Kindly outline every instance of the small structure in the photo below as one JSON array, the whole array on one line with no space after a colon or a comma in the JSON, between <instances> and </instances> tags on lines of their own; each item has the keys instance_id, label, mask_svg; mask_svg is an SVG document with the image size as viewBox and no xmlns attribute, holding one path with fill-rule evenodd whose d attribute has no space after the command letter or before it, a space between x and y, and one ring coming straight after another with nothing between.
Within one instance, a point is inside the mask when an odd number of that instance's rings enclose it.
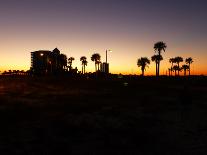
<instances>
[{"instance_id":1,"label":"small structure","mask_svg":"<svg viewBox=\"0 0 207 155\"><path fill-rule=\"evenodd\" d=\"M100 66L101 72L106 73L108 74L109 72L109 63L103 62L105 63L101 63Z\"/></svg>"},{"instance_id":2,"label":"small structure","mask_svg":"<svg viewBox=\"0 0 207 155\"><path fill-rule=\"evenodd\" d=\"M107 54L108 56L108 52L112 52L112 50L106 50L106 62L100 64L102 65L100 65L101 71L102 73L109 74L109 63L107 62L108 58Z\"/></svg>"}]
</instances>

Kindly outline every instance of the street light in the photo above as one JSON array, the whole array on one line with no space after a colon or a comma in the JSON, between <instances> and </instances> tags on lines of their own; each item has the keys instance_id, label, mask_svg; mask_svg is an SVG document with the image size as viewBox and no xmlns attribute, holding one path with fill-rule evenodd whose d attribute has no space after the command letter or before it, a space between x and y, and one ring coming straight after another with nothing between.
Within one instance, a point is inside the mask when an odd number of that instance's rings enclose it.
<instances>
[{"instance_id":1,"label":"street light","mask_svg":"<svg viewBox=\"0 0 207 155\"><path fill-rule=\"evenodd\" d=\"M107 57L108 51L111 52L113 51L111 50L106 50L106 65L107 63Z\"/></svg>"},{"instance_id":2,"label":"street light","mask_svg":"<svg viewBox=\"0 0 207 155\"><path fill-rule=\"evenodd\" d=\"M112 52L112 50L106 50L106 62L102 64L102 71L108 74L109 72L109 64L107 62L107 56L108 52Z\"/></svg>"}]
</instances>

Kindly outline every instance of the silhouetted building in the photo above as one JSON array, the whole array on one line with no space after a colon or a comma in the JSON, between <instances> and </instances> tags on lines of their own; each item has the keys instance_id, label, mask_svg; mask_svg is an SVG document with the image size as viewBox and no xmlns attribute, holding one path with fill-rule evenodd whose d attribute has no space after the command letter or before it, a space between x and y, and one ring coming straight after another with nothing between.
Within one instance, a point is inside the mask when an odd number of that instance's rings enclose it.
<instances>
[{"instance_id":1,"label":"silhouetted building","mask_svg":"<svg viewBox=\"0 0 207 155\"><path fill-rule=\"evenodd\" d=\"M53 74L65 71L66 69L67 63L67 59L66 55L62 54L60 54L60 52L56 47L53 51L43 50L42 50L31 52L31 69L32 73L37 74L45 75L46 74Z\"/></svg>"},{"instance_id":2,"label":"silhouetted building","mask_svg":"<svg viewBox=\"0 0 207 155\"><path fill-rule=\"evenodd\" d=\"M109 63L104 63L106 62L102 63L101 64L100 66L101 72L105 73L109 73Z\"/></svg>"}]
</instances>

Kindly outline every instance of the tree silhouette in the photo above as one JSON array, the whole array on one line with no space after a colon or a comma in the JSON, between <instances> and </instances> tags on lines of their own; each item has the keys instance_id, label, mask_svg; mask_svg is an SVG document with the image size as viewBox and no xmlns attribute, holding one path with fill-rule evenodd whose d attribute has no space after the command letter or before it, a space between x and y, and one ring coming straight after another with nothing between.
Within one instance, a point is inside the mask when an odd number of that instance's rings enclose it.
<instances>
[{"instance_id":1,"label":"tree silhouette","mask_svg":"<svg viewBox=\"0 0 207 155\"><path fill-rule=\"evenodd\" d=\"M12 75L12 70L9 70L9 75Z\"/></svg>"},{"instance_id":2,"label":"tree silhouette","mask_svg":"<svg viewBox=\"0 0 207 155\"><path fill-rule=\"evenodd\" d=\"M193 60L190 56L189 58L186 58L185 62L187 62L185 63L189 65L189 77L190 75L190 66L193 62Z\"/></svg>"},{"instance_id":3,"label":"tree silhouette","mask_svg":"<svg viewBox=\"0 0 207 155\"><path fill-rule=\"evenodd\" d=\"M175 70L175 77L177 75L177 71L179 71L179 69L178 65L174 65L172 69L173 69L174 72Z\"/></svg>"},{"instance_id":4,"label":"tree silhouette","mask_svg":"<svg viewBox=\"0 0 207 155\"><path fill-rule=\"evenodd\" d=\"M16 75L19 75L20 71L21 70L16 70Z\"/></svg>"},{"instance_id":5,"label":"tree silhouette","mask_svg":"<svg viewBox=\"0 0 207 155\"><path fill-rule=\"evenodd\" d=\"M100 54L96 53L95 53L91 56L91 60L95 62L95 72L97 72L97 67L99 72L99 65L101 62L101 58Z\"/></svg>"},{"instance_id":6,"label":"tree silhouette","mask_svg":"<svg viewBox=\"0 0 207 155\"><path fill-rule=\"evenodd\" d=\"M60 54L59 59L60 69L62 70L66 68L67 66L67 56L64 54Z\"/></svg>"},{"instance_id":7,"label":"tree silhouette","mask_svg":"<svg viewBox=\"0 0 207 155\"><path fill-rule=\"evenodd\" d=\"M183 58L179 56L178 56L174 58L175 62L175 64L176 62L179 69L178 70L178 75L179 77L179 73L181 69L180 66L180 62L183 62Z\"/></svg>"},{"instance_id":8,"label":"tree silhouette","mask_svg":"<svg viewBox=\"0 0 207 155\"><path fill-rule=\"evenodd\" d=\"M21 75L25 75L25 71L23 70L21 70L20 73Z\"/></svg>"},{"instance_id":9,"label":"tree silhouette","mask_svg":"<svg viewBox=\"0 0 207 155\"><path fill-rule=\"evenodd\" d=\"M156 76L158 76L158 62L162 61L163 59L162 55L153 55L151 58L152 61L156 63Z\"/></svg>"},{"instance_id":10,"label":"tree silhouette","mask_svg":"<svg viewBox=\"0 0 207 155\"><path fill-rule=\"evenodd\" d=\"M164 51L164 53L167 47L166 43L165 43L161 41L159 42L158 42L154 44L154 48L155 52L157 52L159 56L161 56L161 52ZM157 76L159 76L160 66L160 60L158 60L157 65Z\"/></svg>"},{"instance_id":11,"label":"tree silhouette","mask_svg":"<svg viewBox=\"0 0 207 155\"><path fill-rule=\"evenodd\" d=\"M186 76L186 70L189 70L189 66L187 65L182 65L182 69L184 70L184 76Z\"/></svg>"},{"instance_id":12,"label":"tree silhouette","mask_svg":"<svg viewBox=\"0 0 207 155\"><path fill-rule=\"evenodd\" d=\"M172 76L172 67L170 68L168 68L169 77L170 76Z\"/></svg>"},{"instance_id":13,"label":"tree silhouette","mask_svg":"<svg viewBox=\"0 0 207 155\"><path fill-rule=\"evenodd\" d=\"M142 57L138 59L137 63L138 67L141 67L142 75L143 77L144 75L144 71L145 71L147 66L148 66L149 63L150 65L150 60L146 57Z\"/></svg>"},{"instance_id":14,"label":"tree silhouette","mask_svg":"<svg viewBox=\"0 0 207 155\"><path fill-rule=\"evenodd\" d=\"M169 61L170 64L171 62L171 74L172 76L173 69L173 65L175 62L175 58L170 58Z\"/></svg>"},{"instance_id":15,"label":"tree silhouette","mask_svg":"<svg viewBox=\"0 0 207 155\"><path fill-rule=\"evenodd\" d=\"M85 74L85 66L87 66L87 62L88 64L87 59L85 56L82 56L80 59L80 60L82 63L82 74Z\"/></svg>"},{"instance_id":16,"label":"tree silhouette","mask_svg":"<svg viewBox=\"0 0 207 155\"><path fill-rule=\"evenodd\" d=\"M68 60L69 68L70 72L72 68L72 62L76 59L73 57L70 57Z\"/></svg>"}]
</instances>

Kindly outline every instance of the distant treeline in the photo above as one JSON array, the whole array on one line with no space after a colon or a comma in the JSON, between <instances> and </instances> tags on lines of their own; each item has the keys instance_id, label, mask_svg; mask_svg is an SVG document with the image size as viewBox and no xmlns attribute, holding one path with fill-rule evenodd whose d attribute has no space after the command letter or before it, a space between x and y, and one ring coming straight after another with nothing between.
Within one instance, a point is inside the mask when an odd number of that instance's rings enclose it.
<instances>
[{"instance_id":1,"label":"distant treeline","mask_svg":"<svg viewBox=\"0 0 207 155\"><path fill-rule=\"evenodd\" d=\"M20 70L7 70L9 71L5 71L1 74L4 75L29 75L30 73L29 69L28 71Z\"/></svg>"}]
</instances>

